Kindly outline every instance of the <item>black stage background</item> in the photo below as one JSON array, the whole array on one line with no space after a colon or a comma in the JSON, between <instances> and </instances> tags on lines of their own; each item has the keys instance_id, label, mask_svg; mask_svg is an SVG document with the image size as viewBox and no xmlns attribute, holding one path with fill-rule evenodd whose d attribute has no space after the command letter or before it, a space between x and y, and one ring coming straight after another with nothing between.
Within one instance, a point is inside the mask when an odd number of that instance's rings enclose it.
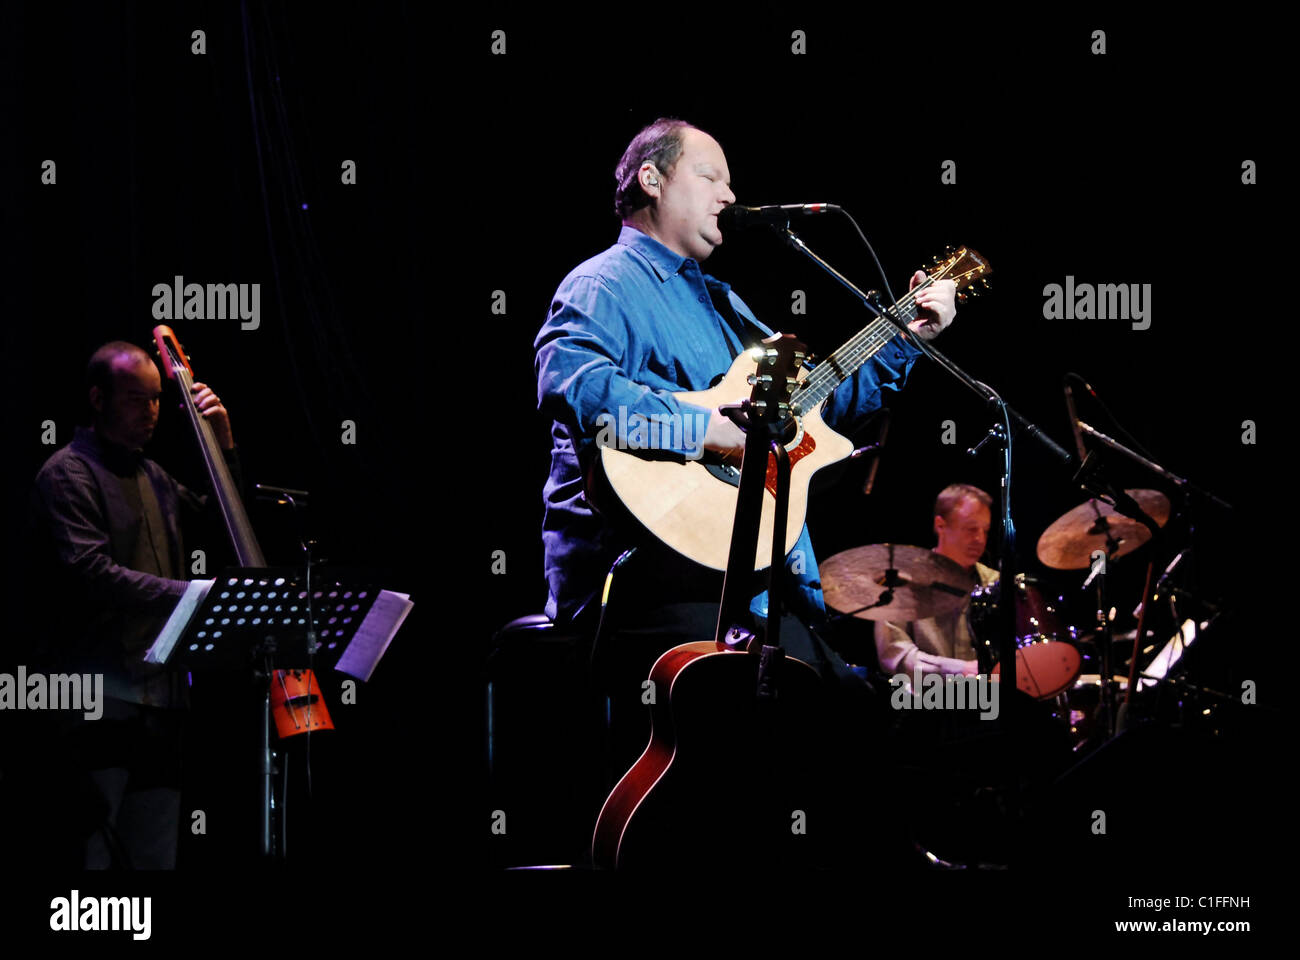
<instances>
[{"instance_id":1,"label":"black stage background","mask_svg":"<svg viewBox=\"0 0 1300 960\"><path fill-rule=\"evenodd\" d=\"M1268 668L1278 636L1257 626L1264 526L1277 511L1263 442L1243 446L1243 420L1266 424L1276 389L1270 268L1275 200L1240 179L1247 158L1263 169L1276 150L1267 41L1233 24L1157 23L1082 10L987 20L980 11L863 12L852 18L768 3L730 17L715 8L625 10L524 25L502 12L482 16L477 36L505 30L506 54L471 59L461 84L486 91L468 161L482 185L479 284L470 310L498 369L488 422L516 452L483 477L477 493L487 505L479 592L487 597L474 636L542 607L539 485L550 467L548 425L536 413L531 343L558 282L573 266L614 242L613 168L637 129L659 116L678 116L712 133L725 149L738 203L834 202L851 210L874 244L895 292L945 244L974 246L993 263L992 291L966 306L936 346L1073 451L1060 384L1067 370L1086 376L1124 427L1166 464L1238 506L1233 516L1202 514L1201 577L1206 588L1236 598L1234 621L1201 666L1229 691L1249 678L1279 711L1286 681ZM857 865L848 881L813 885L877 933L908 930L919 900L998 926L995 904L1017 902L1016 924L1090 939L1118 919L1146 919L1126 909L1140 878L1200 875L1261 890L1253 909L1276 908L1270 859L1287 838L1277 804L1279 713L1237 714L1227 749L1128 743L1081 769L1068 787L1070 816L1113 802L1124 809L1105 854L1045 833L1040 847L1047 874L903 880ZM868 462L856 462L827 478L808 515L818 557L873 541L931 545L930 508L938 489L960 479L996 492L999 458L964 455L991 423L980 404L946 373L921 360L902 395L888 397L894 416L874 492L860 494ZM866 322L846 293L776 238L761 231L729 237L705 268L733 285L768 326L798 333L815 352L828 353ZM1084 499L1047 457L1023 440L1016 446L1014 506L1024 570L1075 596L1081 579L1046 571L1034 557L1034 544L1049 522ZM1152 284L1152 326L1136 331L1128 320L1044 320L1044 286L1077 281ZM801 237L865 289L882 285L848 223L828 216L797 225ZM1114 596L1137 598L1145 563L1139 553L1113 577ZM1160 486L1113 457L1114 478L1126 486ZM1104 431L1108 416L1086 399L1079 415ZM1107 55L1089 53L1092 30L1106 30ZM492 574L488 551L505 551L506 576ZM790 315L796 288L807 293L808 315ZM943 161L956 160L957 184L940 183ZM482 856L490 862L505 839L485 836ZM944 420L956 421L957 444L940 442ZM807 54L792 54L794 29L805 30ZM489 311L496 290L508 297L504 317ZM595 882L562 886L565 891L607 890ZM879 770L880 791L894 791L889 770Z\"/></svg>"},{"instance_id":2,"label":"black stage background","mask_svg":"<svg viewBox=\"0 0 1300 960\"><path fill-rule=\"evenodd\" d=\"M1060 378L1072 369L1089 380L1121 424L1166 465L1237 506L1233 515L1203 514L1199 573L1208 590L1235 600L1234 624L1211 659L1217 684L1257 683L1261 717L1284 702L1287 680L1263 623L1260 578L1285 596L1285 581L1259 555L1289 496L1278 473L1280 332L1292 297L1271 238L1284 179L1268 40L1239 24L1148 23L1080 10L996 23L975 10L844 16L761 3L733 16L684 7L540 13L485 7L449 24L407 6L112 5L85 11L43 7L11 15L3 37L11 137L5 138L5 363L12 389L6 499L16 531L32 474L51 451L37 440L43 419L70 437L84 358L105 339L147 340L153 285L179 274L195 282L262 281L262 328L204 320L172 324L227 403L250 479L313 490L313 520L332 560L374 567L418 604L380 670L321 753L323 870L313 875L334 890L413 909L429 870L439 881L494 863L479 748L481 658L496 627L543 607L540 491L549 466L549 426L537 414L531 343L564 273L616 239L611 171L632 134L658 116L678 116L714 134L725 149L739 203L837 202L853 213L875 246L896 292L946 244L974 246L993 264L992 290L965 306L936 346L1070 448ZM980 404L942 371L920 360L903 393L887 397L895 419L873 494L862 497L863 461L826 476L808 517L819 558L872 541L930 544L929 507L941 486L962 479L996 492L998 458L964 456L991 422ZM1211 846L1216 893L1250 895L1261 919L1278 888L1263 863L1288 836L1279 815L1277 723L1251 720L1232 731L1233 765L1186 773L1177 836L1164 836L1157 811L1113 837L1115 876L1160 877L1164 861L1146 840ZM865 322L848 296L770 235L729 236L706 269L731 283L763 320L826 354ZM1032 549L1044 526L1083 498L1043 454L1019 442L1013 495L1024 570L1045 575ZM1071 275L1080 283L1152 284L1151 328L1135 331L1128 320L1044 320L1043 287ZM1172 885L1102 884L1066 859L1046 889L1068 891L1069 930L1086 937L1143 915L1121 909L1128 896L1176 896ZM846 221L808 220L800 235L862 287L882 286ZM599 877L540 884L486 872L470 890L495 905L528 901L541 890L608 891ZM166 415L150 454L182 478L198 476L183 425ZM46 905L68 882L30 889L13 921L43 929ZM205 878L261 890L235 855L205 861ZM1144 553L1121 568L1114 587L1137 603ZM274 516L253 512L269 551L290 552ZM156 923L169 934L194 907L174 895ZM886 884L864 867L849 898L879 896ZM1160 486L1116 459L1114 477L1127 486ZM1112 435L1107 414L1081 398L1080 416ZM252 136L245 31L261 136ZM58 186L39 185L40 161L58 160ZM208 55L191 56L189 32L207 28ZM165 897L168 884L145 876L128 887ZM357 160L357 186L338 184L342 160ZM342 419L358 422L356 446L337 442ZM434 670L428 698L408 686L423 669ZM808 315L790 316L792 290L807 292ZM1107 54L1090 54L1092 30L1106 30ZM983 888L963 905L997 901L992 879ZM1244 160L1257 163L1259 184L1242 184ZM956 422L956 445L941 443L943 420ZM791 53L793 30L806 31L806 54ZM956 161L956 184L939 182L945 160ZM505 55L492 54L493 30L505 30ZM1245 420L1256 423L1258 444L1242 443ZM493 313L494 291L505 291L506 314Z\"/></svg>"},{"instance_id":3,"label":"black stage background","mask_svg":"<svg viewBox=\"0 0 1300 960\"><path fill-rule=\"evenodd\" d=\"M64 870L67 790L47 766L34 766L22 716L6 716L5 815L13 844L3 885L37 904L5 906L6 927L38 933L48 927L49 899L70 890L154 893L159 938L179 931L248 934L303 898L353 889L357 878L389 870L427 812L428 777L421 753L428 689L407 696L422 667L432 624L430 547L422 523L428 516L430 459L420 411L422 305L417 295L417 185L426 166L428 74L417 71L414 18L404 5L164 4L38 4L7 10L0 34L4 67L4 352L7 390L6 584L13 584L27 569L22 544L31 479L55 447L41 444L42 423L53 420L61 447L86 412L82 385L86 360L97 346L114 338L152 348L150 329L160 321L171 325L190 354L197 380L210 382L229 410L246 480L311 491L305 526L334 566L363 569L387 589L410 594L417 603L370 683L360 683L355 706L339 702L341 673L323 677L336 731L312 736L312 806L299 779L289 838L296 874L255 871L249 715L233 678L198 678L183 820L196 808L207 813L207 835L183 835L177 878L153 876L95 878ZM154 319L152 287L180 275L189 283L261 283L260 326L244 331L238 319ZM189 486L208 486L189 428L169 392L148 454ZM300 562L294 525L284 508L249 501L251 520L270 565ZM15 589L3 660L10 671L39 636L42 611L20 609L24 595ZM186 549L205 548L210 576L232 557L220 525L187 538ZM41 164L56 161L57 183L41 184ZM355 186L340 182L344 160L356 163ZM206 54L192 53L195 29L206 31ZM304 744L295 744L294 777L302 778ZM354 423L355 443L343 443L345 420Z\"/></svg>"}]
</instances>

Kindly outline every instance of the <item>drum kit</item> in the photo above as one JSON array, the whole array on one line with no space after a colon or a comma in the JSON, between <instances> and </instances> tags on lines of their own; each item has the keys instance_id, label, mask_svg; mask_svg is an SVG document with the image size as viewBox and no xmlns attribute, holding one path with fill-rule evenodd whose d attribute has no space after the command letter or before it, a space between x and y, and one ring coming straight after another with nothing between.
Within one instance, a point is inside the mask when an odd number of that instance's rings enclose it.
<instances>
[{"instance_id":1,"label":"drum kit","mask_svg":"<svg viewBox=\"0 0 1300 960\"><path fill-rule=\"evenodd\" d=\"M966 610L983 673L1000 674L995 611L1002 585L977 585L975 572L931 550L908 545L874 544L843 551L820 563L820 573L826 605L840 614L834 621L862 620L901 623L949 616ZM1113 676L1108 690L1102 682L1104 628L1085 635L1072 622L1065 596L1053 593L1042 578L1020 573L1013 580L1017 688L1028 697L1046 704L1054 722L1067 728L1074 753L1081 754L1100 744L1111 729L1109 704L1127 697L1129 676ZM1037 542L1037 557L1045 567L1058 571L1090 571L1100 553L1111 563L1136 551L1153 536L1149 527L1120 514L1107 502L1092 498L1065 513L1048 526ZM1195 621L1186 621L1138 675L1137 690L1160 683L1196 635ZM830 641L850 663L874 662L874 642L850 631L838 631ZM1126 491L1162 529L1170 518L1170 500L1156 490L1135 489ZM1138 644L1136 630L1111 636L1114 674L1133 656L1145 656L1155 648ZM1100 625L1104 617L1117 619L1114 608L1094 612Z\"/></svg>"}]
</instances>

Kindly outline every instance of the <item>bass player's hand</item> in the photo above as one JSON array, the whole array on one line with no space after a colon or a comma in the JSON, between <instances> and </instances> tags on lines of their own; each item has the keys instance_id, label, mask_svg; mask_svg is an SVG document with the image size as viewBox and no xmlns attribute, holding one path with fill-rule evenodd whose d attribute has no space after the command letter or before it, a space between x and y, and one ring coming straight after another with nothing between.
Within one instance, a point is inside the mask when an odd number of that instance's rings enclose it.
<instances>
[{"instance_id":1,"label":"bass player's hand","mask_svg":"<svg viewBox=\"0 0 1300 960\"><path fill-rule=\"evenodd\" d=\"M203 383L195 382L191 388L197 408L201 414L211 425L219 445L224 450L234 449L234 442L228 412L212 389Z\"/></svg>"}]
</instances>

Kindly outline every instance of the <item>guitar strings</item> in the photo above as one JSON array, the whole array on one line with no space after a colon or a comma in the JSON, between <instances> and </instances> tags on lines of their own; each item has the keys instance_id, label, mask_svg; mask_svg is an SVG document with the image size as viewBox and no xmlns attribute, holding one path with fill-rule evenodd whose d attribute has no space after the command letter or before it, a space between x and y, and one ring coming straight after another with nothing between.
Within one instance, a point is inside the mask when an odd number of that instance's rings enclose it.
<instances>
[{"instance_id":1,"label":"guitar strings","mask_svg":"<svg viewBox=\"0 0 1300 960\"><path fill-rule=\"evenodd\" d=\"M868 359L893 338L899 330L889 321L877 318L817 366L803 382L804 386L798 399L802 408L804 400L811 396L817 397L813 404L820 402L825 397L820 395L823 387L829 387L824 392L826 397L843 382L852 376L852 372L842 377L835 369L836 365L843 367L851 365L855 368ZM914 304L914 294L930 284L931 280L908 292L898 303L899 313L906 314Z\"/></svg>"},{"instance_id":2,"label":"guitar strings","mask_svg":"<svg viewBox=\"0 0 1300 960\"><path fill-rule=\"evenodd\" d=\"M802 383L801 396L794 399L804 413L808 408L803 402L813 397L810 406L821 402L853 373L841 376L834 366L852 365L855 369L871 357L900 331L889 321L877 318L817 366ZM943 272L927 278L924 282L906 293L896 305L904 315L914 307L916 294L940 279L958 279L952 276L943 276L952 267L951 263ZM960 279L968 279L971 270L959 275ZM911 321L899 316L905 324Z\"/></svg>"}]
</instances>

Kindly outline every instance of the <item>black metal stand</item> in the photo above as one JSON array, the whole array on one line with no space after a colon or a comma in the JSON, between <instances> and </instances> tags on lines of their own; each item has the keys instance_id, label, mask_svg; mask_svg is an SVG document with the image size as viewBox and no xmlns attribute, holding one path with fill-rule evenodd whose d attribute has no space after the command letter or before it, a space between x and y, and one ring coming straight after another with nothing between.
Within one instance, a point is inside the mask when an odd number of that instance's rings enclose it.
<instances>
[{"instance_id":1,"label":"black metal stand","mask_svg":"<svg viewBox=\"0 0 1300 960\"><path fill-rule=\"evenodd\" d=\"M780 631L782 615L782 596L785 549L785 530L788 514L790 465L787 451L779 439L773 439L768 443L776 461L776 496L771 563L768 580L768 615L766 621L758 675L757 694L761 701L775 698L780 659L784 659L784 651L780 644Z\"/></svg>"},{"instance_id":2,"label":"black metal stand","mask_svg":"<svg viewBox=\"0 0 1300 960\"><path fill-rule=\"evenodd\" d=\"M774 407L756 407L751 400L721 408L746 434L745 450L738 487L737 504L715 636L716 642L734 646L740 633L732 629L748 610L753 582L754 559L757 551L770 454L776 460L776 488L771 563L768 570L768 611L763 636L755 639L761 643L758 694L761 699L776 696L777 663L785 656L780 644L782 573L784 568L786 527L788 516L790 464L784 441L793 433L788 404L773 400ZM804 346L795 341L793 370L797 370L805 354Z\"/></svg>"},{"instance_id":3,"label":"black metal stand","mask_svg":"<svg viewBox=\"0 0 1300 960\"><path fill-rule=\"evenodd\" d=\"M270 850L275 849L281 862L287 860L289 765L288 752L277 753L270 744L270 682L275 674L267 667L268 689L263 721L265 727L262 769L259 775L263 826L262 855L267 856ZM255 485L259 498L289 506L303 558L307 614L307 634L308 676L315 677L314 654L318 647L318 636L315 629L314 600L311 584L314 565L313 550L318 544L306 534L302 517L310 498L310 491L260 484ZM311 700L308 700L306 721L307 752L305 765L308 798L311 799ZM274 788L270 786L276 772L282 772L278 805ZM267 832L275 835L267 842Z\"/></svg>"},{"instance_id":4,"label":"black metal stand","mask_svg":"<svg viewBox=\"0 0 1300 960\"><path fill-rule=\"evenodd\" d=\"M1101 661L1101 707L1106 719L1106 740L1115 735L1115 688L1113 670L1113 631L1107 586L1108 580L1107 566L1119 545L1108 536L1105 556L1095 558L1089 575L1085 582L1084 589L1096 581L1096 618L1097 634L1100 638ZM1132 654L1135 659L1139 653L1141 644L1139 637Z\"/></svg>"},{"instance_id":5,"label":"black metal stand","mask_svg":"<svg viewBox=\"0 0 1300 960\"><path fill-rule=\"evenodd\" d=\"M1094 567L1084 587L1095 578L1098 582L1098 631L1101 638L1102 675L1101 682L1101 707L1106 723L1106 739L1113 738L1120 731L1118 693L1113 671L1113 633L1109 615L1110 606L1106 591L1106 566L1119 546L1107 534L1107 557ZM1152 534L1151 546L1155 557L1161 557L1160 548L1166 545L1166 532L1123 490L1114 488L1101 477L1100 459L1095 450L1086 455L1075 479L1097 496L1112 501L1117 511L1144 524ZM1232 505L1133 450L1079 419L1080 437L1085 434L1174 485L1182 496L1178 514L1191 514L1193 495L1227 511L1234 510ZM1137 662L1144 638L1138 635L1132 653L1132 673L1137 674ZM1148 610L1154 591L1148 588L1142 598L1143 609ZM1132 680L1127 695L1131 699L1135 692ZM1129 722L1126 710L1124 723Z\"/></svg>"},{"instance_id":6,"label":"black metal stand","mask_svg":"<svg viewBox=\"0 0 1300 960\"><path fill-rule=\"evenodd\" d=\"M1065 466L1073 471L1074 459L1035 425L1006 404L994 390L973 378L924 340L912 334L894 308L882 309L865 293L811 249L786 224L783 234L791 246L814 262L852 294L877 318L890 324L898 334L965 385L986 403L997 408L1001 421L985 439L996 438L1003 443L1005 455L1001 485L1003 544L1000 559L1000 582L1010 583L1015 571L1015 533L1011 510L1011 438L1013 421L1019 426L1022 434L1034 439ZM1000 591L999 605L1001 681L1010 690L1016 690L1016 675L1014 598L1010 590ZM1007 705L1013 709L999 712L1010 723L1014 723L1013 697L1007 697Z\"/></svg>"},{"instance_id":7,"label":"black metal stand","mask_svg":"<svg viewBox=\"0 0 1300 960\"><path fill-rule=\"evenodd\" d=\"M381 590L361 577L349 576L345 582L335 575L313 585L302 568L234 567L221 572L162 661L169 666L191 669L248 669L257 688L257 801L259 805L258 850L265 859L283 858L287 849L283 823L284 797L276 801L275 781L277 753L273 750L270 684L274 670L309 668L318 655L328 666L335 666L351 645Z\"/></svg>"}]
</instances>

